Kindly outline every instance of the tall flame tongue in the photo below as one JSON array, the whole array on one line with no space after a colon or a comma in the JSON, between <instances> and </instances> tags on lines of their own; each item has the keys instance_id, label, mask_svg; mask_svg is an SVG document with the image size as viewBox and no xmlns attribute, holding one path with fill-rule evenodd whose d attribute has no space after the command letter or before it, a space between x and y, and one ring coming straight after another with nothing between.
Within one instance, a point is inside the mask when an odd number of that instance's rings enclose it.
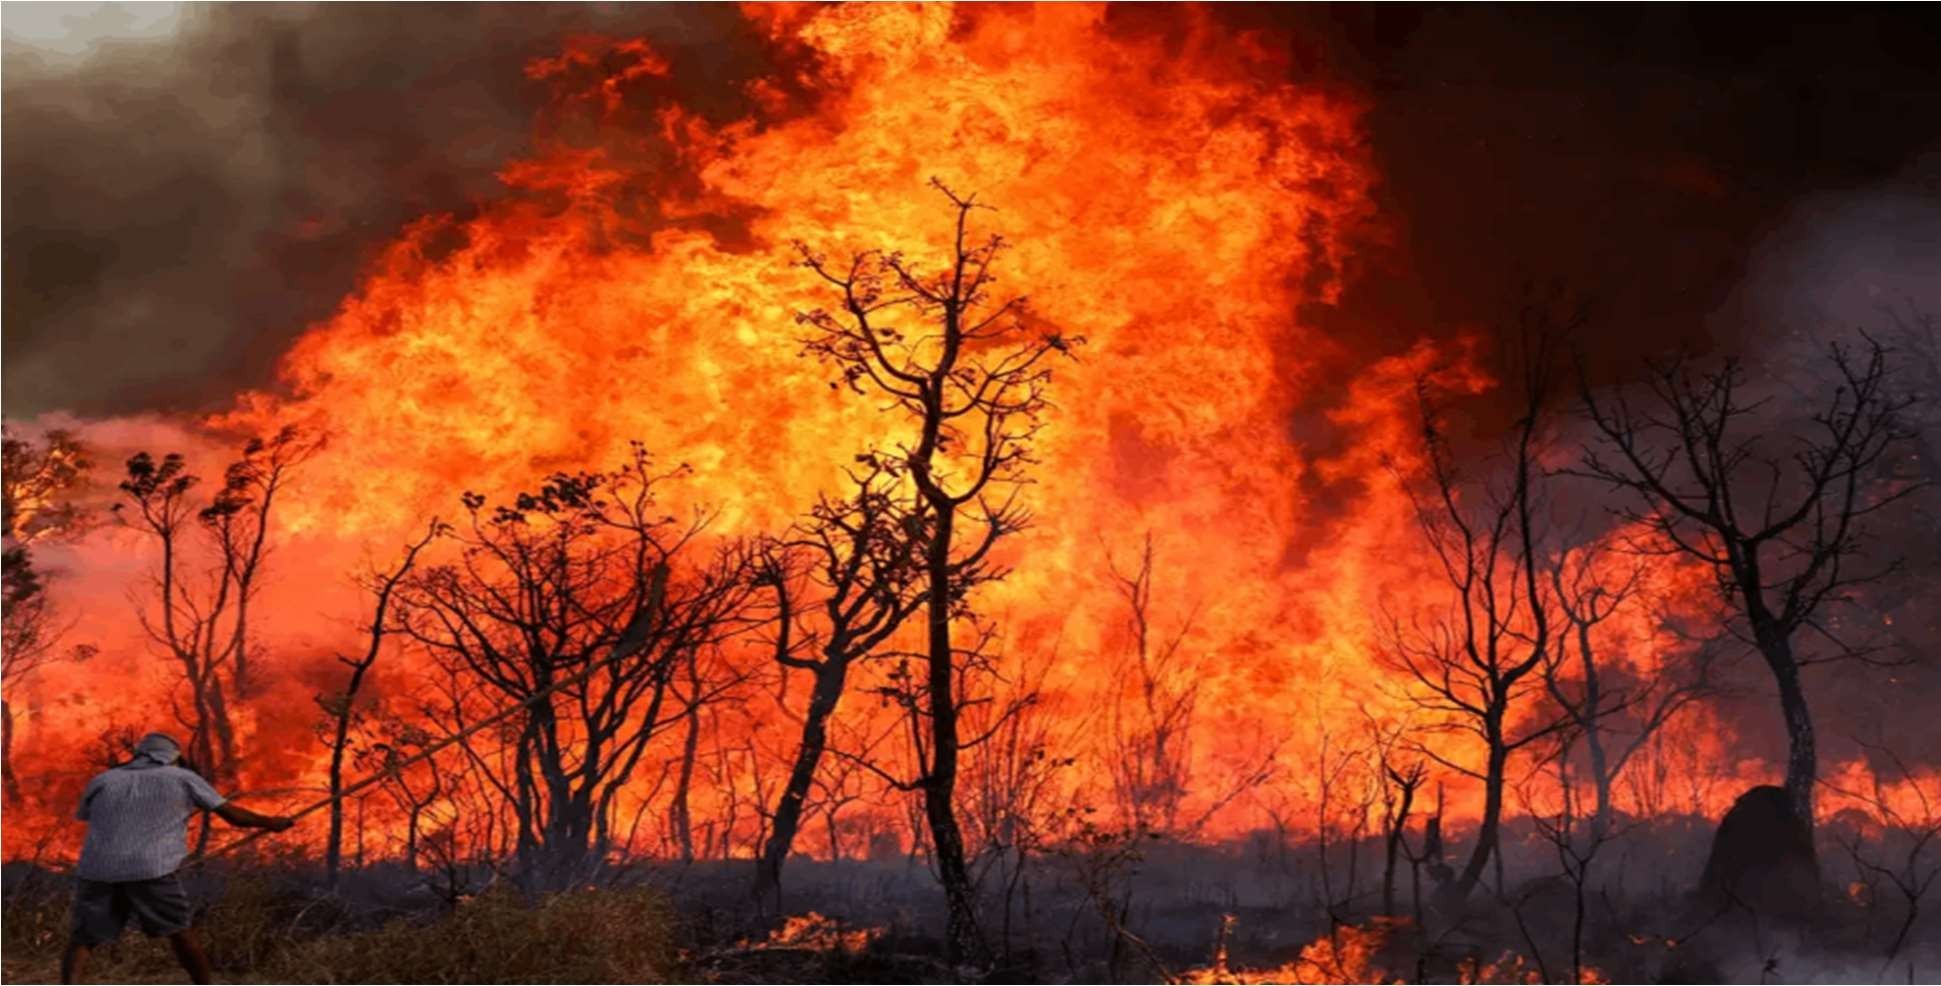
<instances>
[{"instance_id":1,"label":"tall flame tongue","mask_svg":"<svg viewBox=\"0 0 1941 986\"><path fill-rule=\"evenodd\" d=\"M1124 649L1121 601L1104 577L1107 551L1127 557L1151 529L1175 623L1194 604L1208 729L1284 734L1291 714L1351 708L1328 668L1343 659L1363 667L1377 553L1400 536L1392 499L1373 504L1321 554L1326 572L1288 570L1284 552L1304 520L1297 480L1312 464L1289 436L1289 418L1323 347L1295 313L1334 294L1347 236L1372 214L1353 105L1291 85L1264 44L1192 16L1165 35L1125 28L1096 7L867 7L750 10L791 69L751 84L752 116L713 124L661 94L675 88L669 65L643 43L579 39L526 71L557 90L534 155L503 170L514 194L472 219L427 218L403 233L337 314L298 342L283 367L290 397L250 396L226 423L260 429L288 421L318 422L332 437L284 520L309 536L388 544L433 512L451 513L458 490L507 491L553 469L611 466L632 438L696 470L687 495L721 509L717 532L771 531L801 512L853 454L890 436L872 401L831 387L829 371L802 355L793 312L825 301L812 277L792 264L794 239L834 253L876 247L935 257L947 228L931 176L996 207L978 219L1015 245L1001 262L1004 287L1029 295L1036 318L1091 343L1059 376L1031 493L1037 526L1019 542L1016 574L984 600L1014 648L1060 648L1053 690L1079 702L1100 686L1102 657ZM1371 371L1339 418L1343 428L1399 437L1412 358Z\"/></svg>"}]
</instances>

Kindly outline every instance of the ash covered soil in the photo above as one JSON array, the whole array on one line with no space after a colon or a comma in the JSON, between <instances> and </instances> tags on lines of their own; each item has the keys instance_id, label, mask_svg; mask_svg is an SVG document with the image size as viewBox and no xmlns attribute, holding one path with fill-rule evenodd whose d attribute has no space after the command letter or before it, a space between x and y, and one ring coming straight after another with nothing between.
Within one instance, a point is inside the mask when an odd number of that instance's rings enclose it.
<instances>
[{"instance_id":1,"label":"ash covered soil","mask_svg":"<svg viewBox=\"0 0 1941 986\"><path fill-rule=\"evenodd\" d=\"M920 859L790 863L781 907L758 907L748 896L753 864L742 860L641 863L603 871L593 886L552 894L524 894L482 870L410 873L395 863L353 870L328 894L315 867L297 861L206 869L191 877L202 938L223 981L250 982L1784 982L1932 981L1941 971L1941 923L1933 913L1910 915L1889 884L1850 880L1837 858L1823 854L1821 891L1808 907L1790 915L1752 906L1712 907L1698 891L1712 831L1700 822L1670 819L1633 832L1599 884L1585 889L1583 931L1576 931L1577 889L1553 871L1510 869L1459 910L1436 910L1426 873L1420 924L1409 869L1397 872L1395 917L1381 917L1382 859L1374 839L1349 858L1338 847L1324 874L1316 847L1260 838L1215 848L1157 843L1109 862L1053 852L1017 871L993 865L984 873L982 929L992 954L973 966L947 963L937 933L944 923L934 880ZM11 863L5 870L4 977L8 982L57 982L70 880L52 869ZM130 930L118 944L95 951L88 978L104 982L183 982L167 948Z\"/></svg>"}]
</instances>

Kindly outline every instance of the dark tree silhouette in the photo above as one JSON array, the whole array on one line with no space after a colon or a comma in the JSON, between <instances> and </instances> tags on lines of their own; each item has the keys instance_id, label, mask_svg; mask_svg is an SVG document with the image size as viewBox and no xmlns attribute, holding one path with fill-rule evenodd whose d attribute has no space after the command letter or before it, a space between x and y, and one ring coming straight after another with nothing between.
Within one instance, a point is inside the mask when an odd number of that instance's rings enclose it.
<instances>
[{"instance_id":1,"label":"dark tree silhouette","mask_svg":"<svg viewBox=\"0 0 1941 986\"><path fill-rule=\"evenodd\" d=\"M775 595L776 615L773 655L784 670L808 671L813 681L808 704L801 717L801 739L772 815L772 827L758 863L755 890L759 897L778 891L781 868L790 850L829 741L829 724L843 696L853 664L878 650L921 606L921 516L910 501L897 495L898 462L879 455L862 455L849 474L855 492L845 499L822 497L806 521L763 548L759 581Z\"/></svg>"},{"instance_id":2,"label":"dark tree silhouette","mask_svg":"<svg viewBox=\"0 0 1941 986\"><path fill-rule=\"evenodd\" d=\"M426 839L426 817L433 817L433 830L449 830L457 821L458 800L450 769L435 756L414 761L414 756L432 742L432 733L399 717L381 715L369 741L354 753L357 764L381 775L383 790L405 818L404 862L408 872L417 873L421 856L430 844ZM431 812L441 799L449 801L442 819ZM450 847L457 841L448 834L444 842ZM449 865L449 856L439 862Z\"/></svg>"},{"instance_id":3,"label":"dark tree silhouette","mask_svg":"<svg viewBox=\"0 0 1941 986\"><path fill-rule=\"evenodd\" d=\"M1602 849L1618 835L1606 821L1582 825L1583 812L1576 786L1571 779L1571 748L1583 732L1581 726L1575 726L1559 733L1549 757L1557 779L1558 801L1553 810L1531 791L1543 771L1533 771L1517 791L1524 812L1537 834L1553 847L1563 877L1572 891L1570 949L1571 959L1570 982L1583 982L1585 971L1585 949L1589 894L1593 884L1593 871ZM1540 963L1543 957L1531 941L1532 952ZM1521 928L1523 919L1519 909L1517 919ZM1525 901L1520 900L1511 905L1520 908ZM1546 972L1541 981L1553 981Z\"/></svg>"},{"instance_id":4,"label":"dark tree silhouette","mask_svg":"<svg viewBox=\"0 0 1941 986\"><path fill-rule=\"evenodd\" d=\"M1874 659L1837 641L1821 618L1828 607L1847 599L1852 589L1885 576L1894 567L1865 557L1867 519L1916 489L1915 482L1894 477L1882 469L1896 445L1909 436L1902 415L1910 402L1891 387L1887 349L1869 337L1859 348L1836 342L1825 348L1825 364L1837 378L1802 428L1774 428L1772 398L1748 396L1753 387L1748 366L1733 357L1703 368L1684 358L1653 365L1646 396L1638 400L1620 390L1602 395L1584 385L1582 398L1599 440L1585 451L1581 472L1630 497L1620 516L1653 532L1656 541L1640 548L1693 557L1712 568L1722 597L1743 621L1740 631L1755 647L1773 676L1789 742L1785 788L1797 820L1811 828L1817 767L1816 737L1801 672L1814 663L1845 658ZM1812 658L1801 655L1802 633L1817 634L1836 645L1831 657Z\"/></svg>"},{"instance_id":5,"label":"dark tree silhouette","mask_svg":"<svg viewBox=\"0 0 1941 986\"><path fill-rule=\"evenodd\" d=\"M994 267L1006 244L997 235L974 241L969 228L977 203L933 181L953 211L950 253L939 270L924 270L898 253L866 251L839 262L801 245L803 264L836 292L836 306L802 311L797 320L810 330L806 350L839 369L844 383L859 394L886 398L914 434L883 454L901 460L924 520L922 571L927 632L920 670L899 679L898 694L920 697L914 710L926 726L918 732L916 789L922 791L933 856L947 900L946 956L953 961L980 960L987 950L978 929L976 901L954 802L962 740L958 721L963 690L956 677L972 656L954 640L953 629L967 616L973 588L1003 575L989 558L993 545L1028 522L1018 500L1033 443L1046 411L1051 359L1080 342L1030 328L1023 297L997 297Z\"/></svg>"},{"instance_id":6,"label":"dark tree silhouette","mask_svg":"<svg viewBox=\"0 0 1941 986\"><path fill-rule=\"evenodd\" d=\"M187 754L219 779L233 780L237 764L236 737L229 706L250 688L250 605L259 590L275 501L296 468L317 450L318 442L294 428L286 428L270 438L249 440L241 456L226 469L223 484L207 504L197 507L189 496L200 481L179 454L169 453L159 463L146 451L129 458L120 488L125 500L115 508L123 520L155 537L161 554L153 579L154 604L137 610L144 632L177 664L192 705L187 715L178 707L176 717L191 734Z\"/></svg>"},{"instance_id":7,"label":"dark tree silhouette","mask_svg":"<svg viewBox=\"0 0 1941 986\"><path fill-rule=\"evenodd\" d=\"M327 884L333 888L337 885L342 859L344 804L342 798L344 761L352 742L352 728L359 716L357 700L366 678L381 652L386 634L392 628L388 621L394 598L425 547L440 534L441 525L433 520L423 536L408 546L397 566L370 579L367 586L373 597L371 621L367 628L367 646L363 655L355 658L339 655L338 660L350 670L342 693L318 697L319 704L329 716L327 740L331 753L327 777L331 802L325 861Z\"/></svg>"},{"instance_id":8,"label":"dark tree silhouette","mask_svg":"<svg viewBox=\"0 0 1941 986\"><path fill-rule=\"evenodd\" d=\"M400 629L452 673L452 731L466 729L466 698L478 692L505 702L530 703L505 731L503 749L481 751L468 740L463 750L500 792L514 816L519 877L531 887L564 887L588 878L611 844L612 807L653 737L683 714L668 711L671 681L689 655L744 630L743 607L750 592L743 558L731 546L700 562L691 559L704 521L683 524L660 512L655 491L671 474L659 473L638 443L630 463L609 474L555 474L541 488L489 509L482 495L465 494L466 519L450 535L460 548L457 560L417 570L405 582Z\"/></svg>"},{"instance_id":9,"label":"dark tree silhouette","mask_svg":"<svg viewBox=\"0 0 1941 986\"><path fill-rule=\"evenodd\" d=\"M720 821L725 855L738 813L740 791L734 786L732 773L724 775L721 767L729 763L729 749L720 743L723 735L715 704L732 693L750 677L746 669L724 658L719 647L692 648L681 657L668 692L684 730L674 787L667 810L668 832L683 863L697 858L696 828L704 830L699 853L705 856L714 842L706 833L716 828L713 820L697 824L691 806L695 782L702 773L711 775L724 796L725 818ZM703 737L712 738L714 745L710 751L717 764L713 769L702 758ZM746 570L751 577L758 569L751 559ZM703 725L703 713L710 713L708 725Z\"/></svg>"},{"instance_id":10,"label":"dark tree silhouette","mask_svg":"<svg viewBox=\"0 0 1941 986\"><path fill-rule=\"evenodd\" d=\"M1481 771L1440 756L1425 746L1421 751L1445 767L1483 782L1485 798L1474 845L1461 871L1438 892L1441 904L1456 904L1470 895L1498 847L1508 765L1514 753L1560 729L1569 720L1541 711L1542 669L1551 649L1556 604L1540 571L1548 552L1540 460L1547 438L1552 370L1551 346L1558 333L1546 312L1533 308L1524 311L1517 357L1519 413L1510 430L1505 453L1483 462L1486 469L1499 467L1502 475L1472 485L1458 472L1433 399L1434 384L1426 375L1416 383L1422 418L1422 450L1429 481L1424 487L1406 483L1424 539L1449 590L1447 601L1427 614L1389 618L1385 659L1405 676L1413 701L1452 728L1472 735L1484 745ZM1533 715L1512 716L1520 708Z\"/></svg>"},{"instance_id":11,"label":"dark tree silhouette","mask_svg":"<svg viewBox=\"0 0 1941 986\"><path fill-rule=\"evenodd\" d=\"M55 645L59 634L53 607L26 548L9 546L0 560L0 579L4 580L0 604L4 604L4 637L0 639L0 690L10 695L26 677L55 657ZM0 698L0 783L8 804L19 804L23 798L13 764L13 711L10 701Z\"/></svg>"},{"instance_id":12,"label":"dark tree silhouette","mask_svg":"<svg viewBox=\"0 0 1941 986\"><path fill-rule=\"evenodd\" d=\"M1391 725L1383 725L1370 714L1369 719L1370 745L1383 833L1384 859L1381 898L1382 914L1393 916L1397 914L1395 899L1395 879L1399 860L1407 859L1414 871L1416 859L1408 844L1408 827L1418 792L1427 778L1427 762L1419 756L1405 756L1401 748L1408 725L1407 720ZM1421 917L1419 872L1413 882L1413 913L1418 923Z\"/></svg>"},{"instance_id":13,"label":"dark tree silhouette","mask_svg":"<svg viewBox=\"0 0 1941 986\"><path fill-rule=\"evenodd\" d=\"M1571 740L1582 739L1595 801L1588 820L1591 843L1601 843L1611 832L1614 811L1613 788L1632 758L1664 724L1692 703L1713 692L1712 670L1718 651L1713 639L1689 641L1660 653L1661 665L1643 674L1630 673L1613 660L1599 628L1625 607L1641 608L1655 602L1645 597L1648 565L1634 555L1620 560L1610 539L1599 539L1559 550L1547 568L1560 627L1541 667L1545 688L1571 723ZM1659 608L1661 622L1675 620Z\"/></svg>"},{"instance_id":14,"label":"dark tree silhouette","mask_svg":"<svg viewBox=\"0 0 1941 986\"><path fill-rule=\"evenodd\" d=\"M1194 626L1196 613L1189 613L1172 633L1162 634L1153 625L1154 558L1151 534L1147 533L1136 567L1124 572L1108 558L1112 578L1127 606L1127 624L1133 645L1114 678L1132 682L1136 697L1129 702L1122 690L1114 689L1109 707L1112 747L1111 776L1124 821L1142 831L1181 832L1180 811L1188 790L1193 718L1199 692L1199 680L1183 647Z\"/></svg>"},{"instance_id":15,"label":"dark tree silhouette","mask_svg":"<svg viewBox=\"0 0 1941 986\"><path fill-rule=\"evenodd\" d=\"M994 886L997 899L990 902L999 922L994 935L1002 957L1013 957L1019 918L1028 929L1034 918L1031 875L1056 844L1072 810L1063 775L1078 759L1058 752L1078 748L1078 739L1091 725L1089 716L1055 717L1041 700L1047 675L1059 662L1056 649L1021 658L987 693L988 700L965 706L965 727L975 740L965 743L970 752L964 771L964 820L979 887Z\"/></svg>"}]
</instances>

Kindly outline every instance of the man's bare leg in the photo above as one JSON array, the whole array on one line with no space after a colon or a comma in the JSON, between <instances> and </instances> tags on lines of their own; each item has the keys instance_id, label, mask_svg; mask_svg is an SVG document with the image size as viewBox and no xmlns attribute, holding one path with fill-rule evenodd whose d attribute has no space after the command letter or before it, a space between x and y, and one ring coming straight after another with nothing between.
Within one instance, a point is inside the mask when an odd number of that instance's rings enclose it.
<instances>
[{"instance_id":1,"label":"man's bare leg","mask_svg":"<svg viewBox=\"0 0 1941 986\"><path fill-rule=\"evenodd\" d=\"M71 940L63 954L61 965L61 983L70 984L78 982L84 973L89 947Z\"/></svg>"},{"instance_id":2,"label":"man's bare leg","mask_svg":"<svg viewBox=\"0 0 1941 986\"><path fill-rule=\"evenodd\" d=\"M212 972L209 961L190 930L186 929L169 937L169 941L177 960L188 974L192 982L200 984L212 982Z\"/></svg>"}]
</instances>

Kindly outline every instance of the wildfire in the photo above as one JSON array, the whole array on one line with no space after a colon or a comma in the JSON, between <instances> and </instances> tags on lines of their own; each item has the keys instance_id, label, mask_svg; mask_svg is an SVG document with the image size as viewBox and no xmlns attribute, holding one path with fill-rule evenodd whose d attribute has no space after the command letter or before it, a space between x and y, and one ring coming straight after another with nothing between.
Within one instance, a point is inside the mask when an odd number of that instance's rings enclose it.
<instances>
[{"instance_id":1,"label":"wildfire","mask_svg":"<svg viewBox=\"0 0 1941 986\"><path fill-rule=\"evenodd\" d=\"M879 926L847 927L838 920L811 911L804 914L784 917L782 924L760 942L744 942L741 947L746 950L799 949L856 953L864 951L875 941L887 933L887 929Z\"/></svg>"},{"instance_id":2,"label":"wildfire","mask_svg":"<svg viewBox=\"0 0 1941 986\"><path fill-rule=\"evenodd\" d=\"M993 205L974 220L1007 240L1000 287L1028 295L1034 328L1089 343L1056 378L1025 495L1034 525L1005 549L1011 575L979 602L1001 629L1004 660L1047 667L1034 709L1065 724L1064 741L1083 748L1086 716L1135 684L1102 670L1133 646L1113 568L1152 539L1155 632L1185 629L1200 713L1182 759L1187 777L1249 776L1286 785L1273 764L1312 763L1325 737L1287 725L1291 714L1326 722L1400 708L1376 666L1376 615L1424 592L1408 505L1382 461L1407 452L1416 375L1445 362L1451 390L1474 393L1491 386L1456 353L1408 345L1418 326L1368 326L1397 340L1397 354L1362 367L1300 314L1336 298L1358 241L1379 234L1356 101L1333 90L1292 84L1273 38L1231 31L1191 9L1161 26L1091 5L751 7L776 67L747 84L745 114L710 118L684 103L678 62L639 39L574 38L524 71L554 96L536 126L532 153L500 170L507 194L470 217L424 216L383 249L356 290L285 355L277 392L242 394L205 432L270 434L293 424L327 437L284 496L256 644L276 670L238 713L249 789L315 788L327 757L313 735L317 695L337 688L334 656L362 603L349 581L471 490L502 496L556 470L612 468L635 440L692 472L666 489L671 514L708 513L715 538L774 532L803 514L859 454L897 441L888 419L803 355L796 313L821 303L821 284L795 262L797 242L838 255L869 248L934 254L945 236L931 177ZM142 577L139 539L109 529L70 568L100 572L76 606L103 635L103 654L86 673L46 670L22 744L53 742L65 722L116 722L119 697L90 693L113 674L159 693L168 681L126 609L126 587ZM775 716L753 701L719 719L722 774L755 791L756 741ZM1208 783L1188 787L1181 818L1213 813L1201 835L1237 835L1252 804ZM413 656L400 652L378 666L387 688L410 688ZM1329 967L1359 960L1353 935L1302 960ZM1093 749L1073 749L1093 788L1110 787ZM1337 452L1321 452L1295 421L1326 429ZM1346 396L1316 407L1317 385L1339 379ZM1313 493L1325 485L1354 505L1344 511ZM10 824L9 848L38 835Z\"/></svg>"},{"instance_id":3,"label":"wildfire","mask_svg":"<svg viewBox=\"0 0 1941 986\"><path fill-rule=\"evenodd\" d=\"M1265 748L1289 699L1348 706L1355 685L1335 668L1364 666L1367 604L1382 575L1357 542L1393 517L1376 490L1315 567L1288 565L1285 546L1316 519L1297 482L1315 464L1286 426L1331 349L1296 313L1335 296L1353 239L1373 220L1353 103L1289 84L1267 39L1229 33L1198 13L1166 31L1120 23L1099 7L976 8L864 6L750 11L784 67L750 85L748 116L720 122L688 110L671 91L669 63L642 41L581 39L526 70L558 98L539 123L535 153L502 169L509 196L475 218L424 217L383 252L358 290L286 355L281 394L249 394L212 426L255 434L298 423L329 435L284 504L281 525L309 566L278 571L289 608L263 633L272 652L307 651L342 632L304 618L327 600L354 613L342 576L437 513L453 514L460 490L512 491L555 469L612 467L634 438L694 471L670 508L714 510L713 535L774 531L805 510L853 455L893 439L871 403L830 387L826 370L802 356L794 313L819 302L815 280L792 263L797 239L826 250L935 248L941 232L932 175L995 205L978 219L1010 242L1003 285L1029 295L1034 320L1090 343L1055 385L1056 416L1037 443L1032 530L1014 548L1015 572L988 604L1016 654L1056 647L1063 653L1045 707L1085 707L1101 685L1087 669L1126 644L1105 558L1151 532L1161 564L1194 565L1192 581L1164 574L1174 620L1194 610L1207 708ZM299 724L258 721L257 733L296 732ZM1380 409L1357 408L1355 417L1386 425ZM1205 750L1201 771L1221 769L1217 751Z\"/></svg>"},{"instance_id":4,"label":"wildfire","mask_svg":"<svg viewBox=\"0 0 1941 986\"><path fill-rule=\"evenodd\" d=\"M1474 984L1538 984L1546 981L1537 966L1522 955L1506 952L1494 961L1486 962L1472 958L1458 962L1458 982L1467 986ZM1588 986L1608 982L1597 969L1586 967L1582 972L1578 983Z\"/></svg>"},{"instance_id":5,"label":"wildfire","mask_svg":"<svg viewBox=\"0 0 1941 986\"><path fill-rule=\"evenodd\" d=\"M1400 983L1405 980L1394 979L1377 964L1377 956L1398 923L1376 919L1364 926L1342 925L1303 947L1297 960L1275 968L1263 970L1236 970L1229 968L1224 939L1212 967L1184 972L1178 982L1203 984L1259 984L1282 983L1315 984Z\"/></svg>"},{"instance_id":6,"label":"wildfire","mask_svg":"<svg viewBox=\"0 0 1941 986\"><path fill-rule=\"evenodd\" d=\"M1409 928L1407 920L1375 918L1362 925L1343 924L1305 945L1295 960L1270 969L1238 970L1230 967L1226 937L1234 920L1229 915L1223 925L1222 936L1211 966L1185 971L1176 982L1198 984L1319 984L1406 983L1383 966L1383 954L1398 932ZM1533 984L1545 981L1536 965L1517 953L1506 952L1494 961L1485 962L1472 956L1456 961L1457 981L1463 984ZM1584 986L1609 982L1599 970L1585 966L1578 981Z\"/></svg>"}]
</instances>

